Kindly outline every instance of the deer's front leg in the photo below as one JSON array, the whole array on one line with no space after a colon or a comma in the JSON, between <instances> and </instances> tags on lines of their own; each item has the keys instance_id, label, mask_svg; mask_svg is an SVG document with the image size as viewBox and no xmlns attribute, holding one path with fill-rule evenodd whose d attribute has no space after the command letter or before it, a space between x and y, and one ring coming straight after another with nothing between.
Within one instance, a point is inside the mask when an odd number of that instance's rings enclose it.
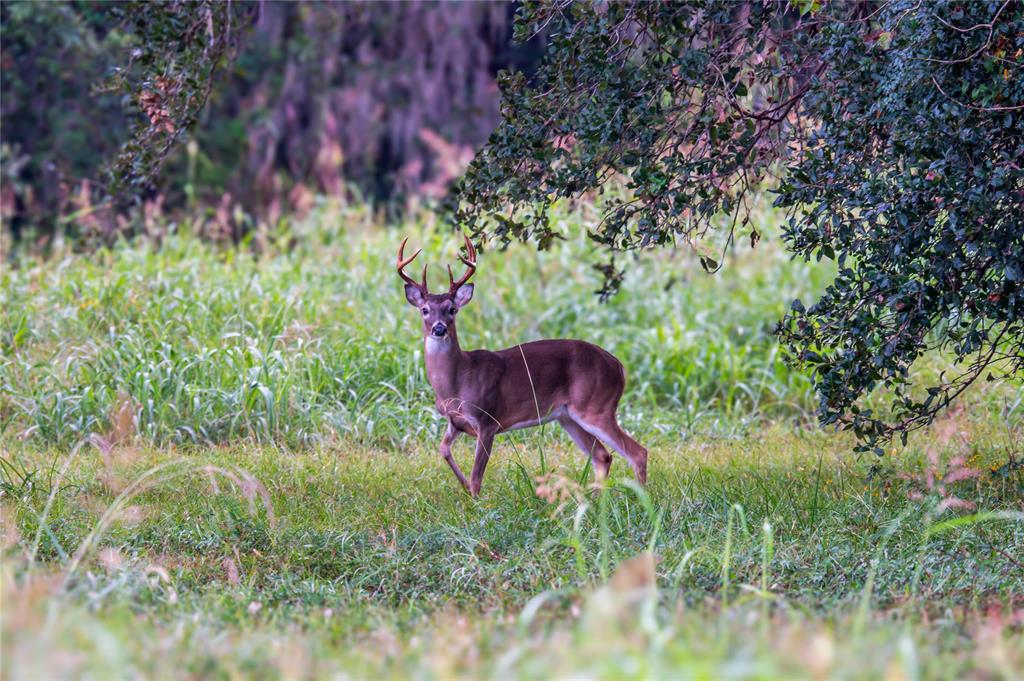
<instances>
[{"instance_id":1,"label":"deer's front leg","mask_svg":"<svg viewBox=\"0 0 1024 681\"><path fill-rule=\"evenodd\" d=\"M471 481L469 491L474 498L478 497L480 490L485 469L487 465L496 430L490 428L486 429L478 427L475 460L471 475Z\"/></svg>"},{"instance_id":2,"label":"deer's front leg","mask_svg":"<svg viewBox=\"0 0 1024 681\"><path fill-rule=\"evenodd\" d=\"M451 468L456 477L467 492L471 492L469 484L454 458L450 447L460 434L450 419L449 419L447 428L440 445L440 453Z\"/></svg>"}]
</instances>

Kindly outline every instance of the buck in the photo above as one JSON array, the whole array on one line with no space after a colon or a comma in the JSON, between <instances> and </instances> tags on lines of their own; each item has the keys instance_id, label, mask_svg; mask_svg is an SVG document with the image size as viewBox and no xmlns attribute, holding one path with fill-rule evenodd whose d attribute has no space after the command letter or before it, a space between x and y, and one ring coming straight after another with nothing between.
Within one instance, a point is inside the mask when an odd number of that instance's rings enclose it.
<instances>
[{"instance_id":1,"label":"buck","mask_svg":"<svg viewBox=\"0 0 1024 681\"><path fill-rule=\"evenodd\" d=\"M426 264L419 283L407 275L404 269L421 253L421 248L405 259L406 238L398 249L397 270L404 283L406 300L421 312L427 377L435 393L437 410L447 419L447 428L440 445L440 452L460 483L472 496L477 498L496 434L557 420L592 463L597 478L602 481L608 475L612 460L602 441L628 460L640 485L646 482L647 451L618 425L616 411L625 386L625 371L620 361L604 349L580 340L540 340L497 351L480 350L464 351L459 344L456 327L456 314L472 300L474 285L467 282L476 270L476 250L465 235L466 255L459 258L467 270L457 281L448 265L449 291L433 294L428 291ZM475 459L469 482L452 456L452 445L462 432L476 438Z\"/></svg>"}]
</instances>

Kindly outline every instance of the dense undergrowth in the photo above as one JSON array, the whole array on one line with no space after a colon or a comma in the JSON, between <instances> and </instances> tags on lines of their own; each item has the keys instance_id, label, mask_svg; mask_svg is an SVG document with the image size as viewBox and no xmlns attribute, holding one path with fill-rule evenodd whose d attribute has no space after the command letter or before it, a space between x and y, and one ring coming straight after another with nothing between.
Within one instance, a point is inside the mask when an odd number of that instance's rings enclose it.
<instances>
[{"instance_id":1,"label":"dense undergrowth","mask_svg":"<svg viewBox=\"0 0 1024 681\"><path fill-rule=\"evenodd\" d=\"M361 208L326 206L285 232L236 247L210 246L182 233L90 254L21 259L3 272L2 384L3 676L361 678L367 677L786 678L1015 678L1024 663L1024 521L1020 470L1022 393L1020 383L994 382L970 391L962 405L885 457L853 457L848 436L814 429L811 384L781 360L770 330L793 297L813 298L829 278L828 266L791 262L770 238L753 251L740 248L720 275L708 277L689 253L656 253L631 261L624 293L603 306L590 294L601 276L580 264L590 248L580 228L596 218L587 208L560 216L569 242L549 254L513 249L481 255L475 300L458 322L464 346L493 348L544 336L581 336L610 348L630 374L622 421L651 450L650 487L640 492L618 458L609 490L590 489L591 470L557 427L500 437L479 502L464 496L435 452L440 431L423 371L417 317L405 304L392 268L399 234L423 245L436 283L457 242L420 224L384 230ZM921 372L942 371L944 358L932 357ZM771 212L758 229L771 235Z\"/></svg>"}]
</instances>

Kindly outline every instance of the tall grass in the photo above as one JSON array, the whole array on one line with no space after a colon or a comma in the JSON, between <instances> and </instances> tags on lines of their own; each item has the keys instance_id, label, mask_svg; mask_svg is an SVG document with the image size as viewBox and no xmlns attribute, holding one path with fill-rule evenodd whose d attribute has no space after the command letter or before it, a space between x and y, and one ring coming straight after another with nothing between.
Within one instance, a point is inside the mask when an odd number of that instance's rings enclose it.
<instances>
[{"instance_id":1,"label":"tall grass","mask_svg":"<svg viewBox=\"0 0 1024 681\"><path fill-rule=\"evenodd\" d=\"M393 265L398 240L405 235L424 248L436 284L455 255L456 238L442 236L416 221L394 229L377 228L358 207L324 206L304 222L282 228L275 238L231 248L206 245L180 226L158 246L142 240L86 256L65 252L47 260L28 259L3 271L0 379L0 434L66 448L104 427L121 400L130 400L140 436L152 443L218 443L240 438L298 446L344 437L366 442L394 444L435 428L418 339L418 321L406 306ZM599 258L584 235L596 218L584 209L559 215L570 243L548 254L522 247L484 253L476 280L478 295L459 324L465 346L497 348L541 337L580 337L603 345L622 358L629 372L628 417L677 437L695 429L726 430L763 418L804 417L812 406L807 379L785 367L769 331L792 297L811 297L830 273L827 267L790 262L770 239L753 253L740 249L722 276L705 275L687 251L644 254L629 263L625 293L604 306L592 295L599 278L586 264ZM758 230L771 235L773 214L764 210Z\"/></svg>"}]
</instances>

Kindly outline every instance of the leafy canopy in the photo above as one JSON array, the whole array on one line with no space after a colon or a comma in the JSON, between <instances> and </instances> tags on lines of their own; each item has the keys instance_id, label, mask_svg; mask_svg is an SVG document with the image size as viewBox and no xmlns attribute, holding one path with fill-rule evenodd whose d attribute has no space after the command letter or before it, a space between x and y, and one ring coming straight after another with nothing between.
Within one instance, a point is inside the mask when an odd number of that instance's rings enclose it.
<instances>
[{"instance_id":1,"label":"leafy canopy","mask_svg":"<svg viewBox=\"0 0 1024 681\"><path fill-rule=\"evenodd\" d=\"M1014 374L1024 369L1024 59L1024 4L1010 0L979 2L744 2L705 0L683 3L581 3L562 1L524 3L515 21L519 40L546 30L550 37L548 57L530 82L519 73L502 76L502 122L449 198L448 210L479 239L534 241L544 249L560 236L547 217L555 199L580 197L613 179L625 181L631 196L614 202L590 237L615 252L699 240L722 214L729 216L726 245L742 234L755 244L760 235L746 227L752 193L771 180L777 205L789 209L784 239L798 257L837 260L838 275L819 301L808 307L798 300L776 330L795 361L813 372L820 398L820 420L855 430L867 450L926 423L979 376ZM935 346L951 351L960 372L920 391L910 384L909 369L916 359ZM877 416L857 403L881 385L893 391L891 414ZM622 274L607 266L604 296L615 291ZM719 257L701 256L705 270L718 270Z\"/></svg>"},{"instance_id":2,"label":"leafy canopy","mask_svg":"<svg viewBox=\"0 0 1024 681\"><path fill-rule=\"evenodd\" d=\"M195 124L208 101L219 73L226 68L233 57L240 38L247 30L256 11L254 4L196 0L192 2L147 3L133 0L112 7L121 29L129 36L133 46L128 63L114 70L104 87L125 94L131 116L131 133L111 164L109 186L114 197L123 206L137 199L137 193L148 189L164 161Z\"/></svg>"}]
</instances>

